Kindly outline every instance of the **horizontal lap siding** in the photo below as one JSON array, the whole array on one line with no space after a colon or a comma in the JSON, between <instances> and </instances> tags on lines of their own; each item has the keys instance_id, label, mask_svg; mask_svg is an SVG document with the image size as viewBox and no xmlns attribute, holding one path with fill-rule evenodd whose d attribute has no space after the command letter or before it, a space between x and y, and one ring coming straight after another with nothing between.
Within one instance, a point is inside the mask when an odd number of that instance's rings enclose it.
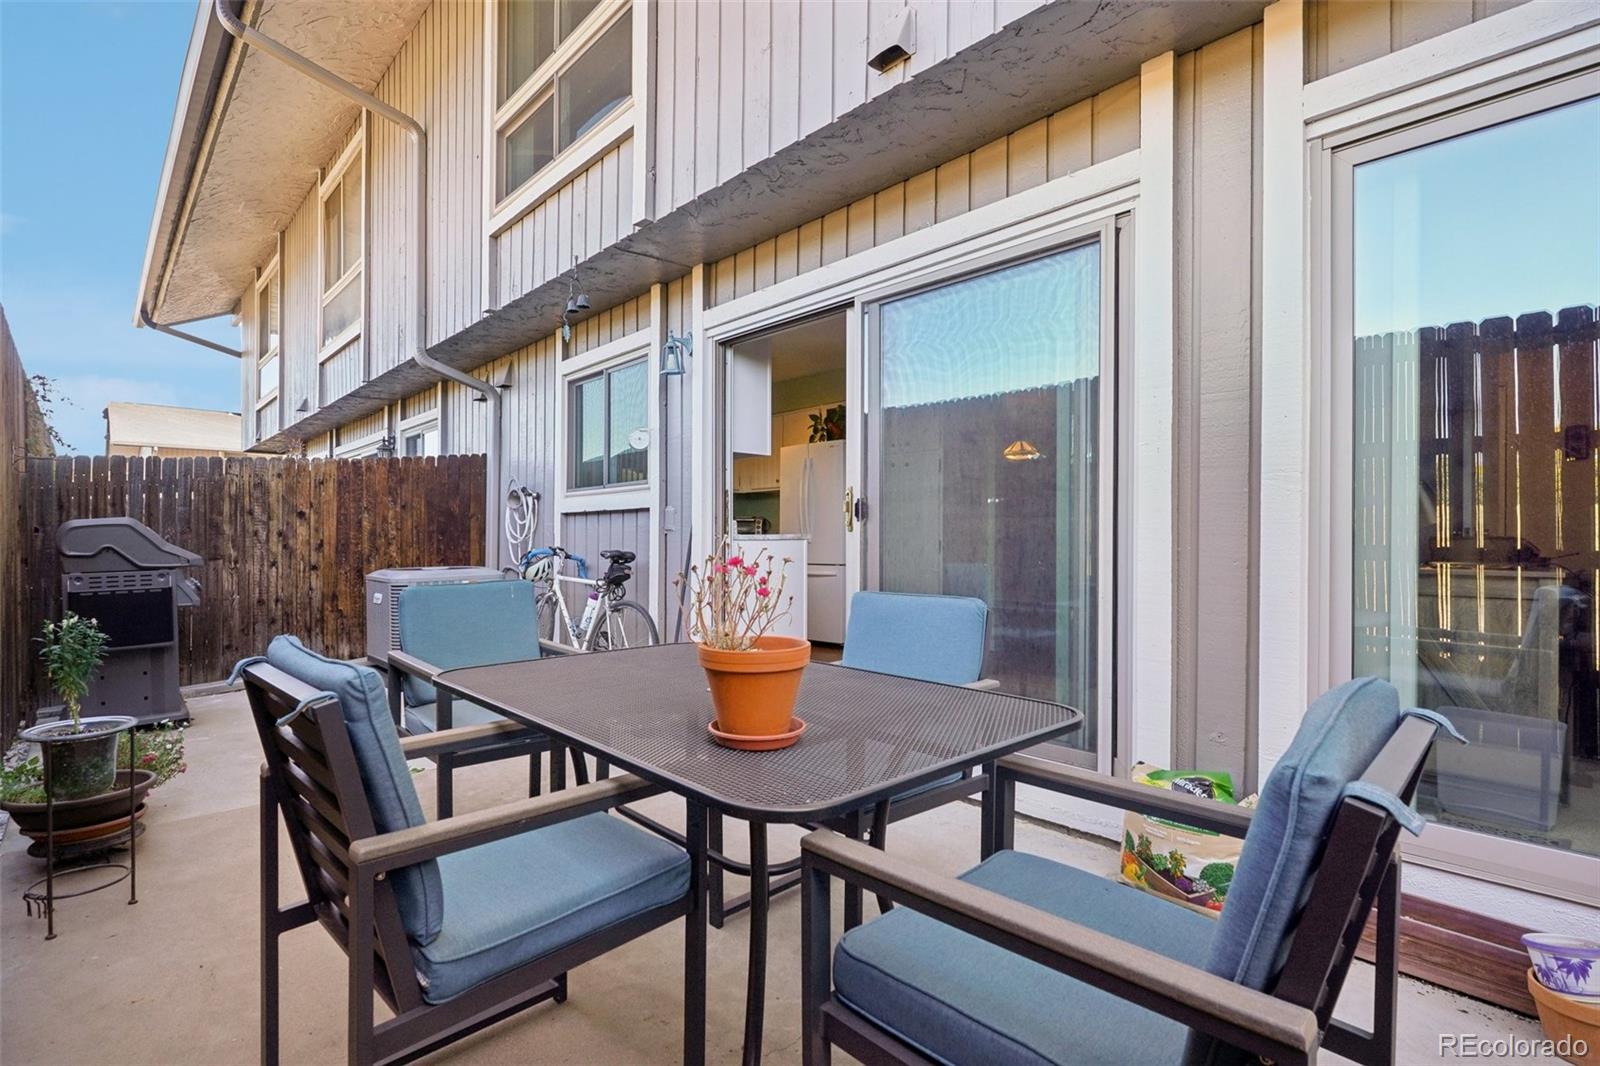
<instances>
[{"instance_id":1,"label":"horizontal lap siding","mask_svg":"<svg viewBox=\"0 0 1600 1066\"><path fill-rule=\"evenodd\" d=\"M803 3L798 0L723 0L719 4L672 0L660 4L654 85L657 139L654 217L660 217L812 133L869 100L955 54L1040 5L1035 1L914 0L917 48L912 58L879 75L865 65L870 54L886 45L906 0L854 0L848 3Z\"/></svg>"},{"instance_id":2,"label":"horizontal lap siding","mask_svg":"<svg viewBox=\"0 0 1600 1066\"><path fill-rule=\"evenodd\" d=\"M1312 0L1306 18L1308 79L1318 79L1356 66L1516 6L1528 0Z\"/></svg>"},{"instance_id":3,"label":"horizontal lap siding","mask_svg":"<svg viewBox=\"0 0 1600 1066\"><path fill-rule=\"evenodd\" d=\"M710 284L713 304L737 298L886 242L1132 150L1139 146L1139 91L1137 79L1130 79L977 149L715 263Z\"/></svg>"}]
</instances>

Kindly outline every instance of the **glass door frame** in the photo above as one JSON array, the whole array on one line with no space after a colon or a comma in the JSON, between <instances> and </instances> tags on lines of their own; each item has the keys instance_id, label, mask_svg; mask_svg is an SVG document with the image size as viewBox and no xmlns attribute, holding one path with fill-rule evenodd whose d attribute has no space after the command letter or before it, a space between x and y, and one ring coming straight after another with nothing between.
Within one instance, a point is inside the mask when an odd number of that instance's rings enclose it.
<instances>
[{"instance_id":1,"label":"glass door frame","mask_svg":"<svg viewBox=\"0 0 1600 1066\"><path fill-rule=\"evenodd\" d=\"M1121 231L1127 212L1116 212L1035 242L962 263L959 269L865 290L851 307L848 400L852 430L846 434L849 481L857 498L865 500L865 516L847 535L847 596L862 588L879 588L879 537L873 507L880 495L881 432L877 431L876 414L881 403L881 357L878 326L884 304L1090 244L1099 244L1100 366L1098 397L1099 431L1098 598L1096 648L1099 680L1097 706L1079 709L1095 721L1097 743L1093 753L1053 742L1038 746L1030 753L1107 774L1114 772L1118 737L1117 594L1123 583L1118 567L1119 427L1122 422L1118 401L1118 357L1125 344L1119 328L1127 319L1120 312L1122 260L1132 257L1124 250Z\"/></svg>"},{"instance_id":2,"label":"glass door frame","mask_svg":"<svg viewBox=\"0 0 1600 1066\"><path fill-rule=\"evenodd\" d=\"M1321 604L1312 599L1312 618L1320 607L1327 622L1319 640L1325 685L1348 680L1353 672L1353 498L1354 392L1353 207L1354 171L1360 165L1501 124L1594 96L1600 89L1600 69L1548 71L1521 84L1505 85L1433 108L1429 114L1401 113L1375 127L1359 126L1312 144L1311 168L1314 231L1312 292L1327 293L1325 301L1312 301L1311 332L1326 345L1319 353L1327 374L1317 383L1325 386L1328 422L1313 429L1326 448L1318 473L1327 490L1321 499L1328 579ZM1421 837L1405 843L1407 861L1592 905L1600 901L1594 886L1600 883L1600 858L1429 821Z\"/></svg>"}]
</instances>

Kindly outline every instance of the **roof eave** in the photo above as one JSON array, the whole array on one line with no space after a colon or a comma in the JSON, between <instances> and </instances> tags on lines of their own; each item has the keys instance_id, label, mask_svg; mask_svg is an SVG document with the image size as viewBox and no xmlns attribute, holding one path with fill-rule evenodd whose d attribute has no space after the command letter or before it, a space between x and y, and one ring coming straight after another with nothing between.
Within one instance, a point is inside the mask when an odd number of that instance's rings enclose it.
<instances>
[{"instance_id":1,"label":"roof eave","mask_svg":"<svg viewBox=\"0 0 1600 1066\"><path fill-rule=\"evenodd\" d=\"M216 104L228 58L234 42L212 15L212 0L199 0L186 56L152 216L133 315L134 326L142 327L140 308L154 308L154 297L169 262L176 225L193 175L201 143Z\"/></svg>"}]
</instances>

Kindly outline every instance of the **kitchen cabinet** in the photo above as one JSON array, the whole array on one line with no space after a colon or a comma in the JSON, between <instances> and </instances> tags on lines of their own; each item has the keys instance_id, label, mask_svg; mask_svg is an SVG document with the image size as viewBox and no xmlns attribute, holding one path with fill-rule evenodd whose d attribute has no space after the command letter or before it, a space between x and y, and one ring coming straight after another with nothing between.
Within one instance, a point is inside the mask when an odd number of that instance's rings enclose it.
<instances>
[{"instance_id":1,"label":"kitchen cabinet","mask_svg":"<svg viewBox=\"0 0 1600 1066\"><path fill-rule=\"evenodd\" d=\"M735 459L733 465L733 489L735 493L774 492L780 490L780 453L782 448L810 443L812 415L822 415L831 405L819 405L780 413L773 417L771 433L772 454L764 456L759 455L745 456Z\"/></svg>"}]
</instances>

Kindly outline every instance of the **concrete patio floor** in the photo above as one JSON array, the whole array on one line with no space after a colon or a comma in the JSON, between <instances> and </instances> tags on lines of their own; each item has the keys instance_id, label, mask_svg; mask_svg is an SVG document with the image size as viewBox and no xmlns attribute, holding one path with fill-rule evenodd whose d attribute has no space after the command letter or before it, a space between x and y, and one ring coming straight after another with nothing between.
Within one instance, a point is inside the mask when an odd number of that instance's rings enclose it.
<instances>
[{"instance_id":1,"label":"concrete patio floor","mask_svg":"<svg viewBox=\"0 0 1600 1066\"><path fill-rule=\"evenodd\" d=\"M258 1037L256 788L260 753L242 693L228 693L191 700L195 720L186 737L189 771L153 794L138 862L139 903L129 908L124 885L57 905L58 939L46 944L44 922L26 917L20 894L43 870L23 853L27 841L12 829L0 847L0 1061L12 1066L166 1063L215 1065L256 1062ZM434 1060L465 1063L634 1064L678 1062L681 1046L682 926L668 926L572 972L569 1003L539 1006L438 1054ZM339 1063L345 1056L345 959L330 937L315 925L287 935L282 942L282 1052L285 1063ZM1439 1033L1538 1037L1538 1022L1408 979L1401 981L1399 1063L1439 1062ZM790 892L773 905L764 1061L775 1066L799 1063L798 898ZM710 934L708 1061L737 1063L742 1035L747 924L740 916ZM889 847L935 870L955 873L977 861L978 815L975 805L955 804L893 826ZM1109 874L1117 861L1112 846L1025 822L1016 830L1018 848ZM527 778L521 760L467 769L457 774L457 810L468 811L517 797ZM1338 1012L1358 1021L1369 1012L1371 970L1358 963ZM662 820L682 825L682 802L659 796L643 806ZM794 854L799 832L774 830L773 859ZM285 844L284 900L302 898ZM415 776L425 809L432 810L433 770ZM740 823L729 823L729 851L740 852Z\"/></svg>"}]
</instances>

